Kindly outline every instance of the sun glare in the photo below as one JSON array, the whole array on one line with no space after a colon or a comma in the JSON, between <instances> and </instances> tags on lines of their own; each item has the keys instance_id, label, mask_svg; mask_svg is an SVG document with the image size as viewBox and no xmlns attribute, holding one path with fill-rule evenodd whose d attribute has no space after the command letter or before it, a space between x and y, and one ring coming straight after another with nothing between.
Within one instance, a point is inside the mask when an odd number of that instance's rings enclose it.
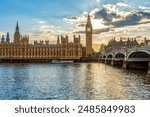
<instances>
[{"instance_id":1,"label":"sun glare","mask_svg":"<svg viewBox=\"0 0 150 117\"><path fill-rule=\"evenodd\" d=\"M106 28L106 26L101 23L104 21L97 19L93 19L95 20L92 20L93 29L97 29Z\"/></svg>"}]
</instances>

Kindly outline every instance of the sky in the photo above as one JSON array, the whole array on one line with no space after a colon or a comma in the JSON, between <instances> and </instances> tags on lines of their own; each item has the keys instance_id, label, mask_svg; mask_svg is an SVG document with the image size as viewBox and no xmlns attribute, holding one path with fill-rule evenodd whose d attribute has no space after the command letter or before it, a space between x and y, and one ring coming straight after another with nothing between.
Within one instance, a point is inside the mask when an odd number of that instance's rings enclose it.
<instances>
[{"instance_id":1,"label":"sky","mask_svg":"<svg viewBox=\"0 0 150 117\"><path fill-rule=\"evenodd\" d=\"M150 0L0 0L0 35L6 34L9 31L12 39L15 30L16 24L18 20L20 29L20 33L30 35L30 40L49 40L55 42L58 34L63 35L68 34L71 39L73 34L81 34L82 38L83 38L82 43L86 42L85 41L85 36L84 32L87 15L90 14L93 26L94 31L93 38L93 43L96 44L106 43L113 37L140 37L150 37Z\"/></svg>"}]
</instances>

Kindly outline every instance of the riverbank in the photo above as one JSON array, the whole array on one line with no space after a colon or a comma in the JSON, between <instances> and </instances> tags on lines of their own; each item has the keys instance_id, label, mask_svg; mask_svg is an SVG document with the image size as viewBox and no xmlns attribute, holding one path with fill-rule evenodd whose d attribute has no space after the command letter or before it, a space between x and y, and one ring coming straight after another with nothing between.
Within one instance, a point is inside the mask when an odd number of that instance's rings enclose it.
<instances>
[{"instance_id":1,"label":"riverbank","mask_svg":"<svg viewBox=\"0 0 150 117\"><path fill-rule=\"evenodd\" d=\"M54 60L60 60L61 62L62 59L1 59L0 62L1 63L49 63L53 61ZM98 59L83 57L79 59L63 59L63 60L63 61L67 61L82 62L87 63L94 62L98 62Z\"/></svg>"}]
</instances>

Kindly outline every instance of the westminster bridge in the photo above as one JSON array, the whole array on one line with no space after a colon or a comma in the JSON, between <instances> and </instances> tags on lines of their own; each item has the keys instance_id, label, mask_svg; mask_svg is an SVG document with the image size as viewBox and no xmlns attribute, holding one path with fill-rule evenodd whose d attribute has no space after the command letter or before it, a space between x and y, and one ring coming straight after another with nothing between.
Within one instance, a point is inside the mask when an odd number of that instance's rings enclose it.
<instances>
[{"instance_id":1,"label":"westminster bridge","mask_svg":"<svg viewBox=\"0 0 150 117\"><path fill-rule=\"evenodd\" d=\"M110 52L106 52L104 51L100 53L99 60L102 63L109 64L113 66L121 66L126 69L134 69L147 70L147 74L149 74L146 76L150 76L150 46L146 46L148 47L138 47L129 49L127 48L122 48L118 50L112 49L112 51Z\"/></svg>"}]
</instances>

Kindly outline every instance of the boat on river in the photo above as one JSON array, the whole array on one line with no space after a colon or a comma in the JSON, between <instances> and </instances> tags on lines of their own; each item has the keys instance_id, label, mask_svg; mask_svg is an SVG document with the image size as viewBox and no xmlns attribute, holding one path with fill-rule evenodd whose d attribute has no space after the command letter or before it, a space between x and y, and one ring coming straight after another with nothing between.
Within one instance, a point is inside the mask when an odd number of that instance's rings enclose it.
<instances>
[{"instance_id":1,"label":"boat on river","mask_svg":"<svg viewBox=\"0 0 150 117\"><path fill-rule=\"evenodd\" d=\"M51 63L56 64L70 64L75 62L71 60L65 60L67 61L63 60L54 60L52 61L51 62Z\"/></svg>"}]
</instances>

